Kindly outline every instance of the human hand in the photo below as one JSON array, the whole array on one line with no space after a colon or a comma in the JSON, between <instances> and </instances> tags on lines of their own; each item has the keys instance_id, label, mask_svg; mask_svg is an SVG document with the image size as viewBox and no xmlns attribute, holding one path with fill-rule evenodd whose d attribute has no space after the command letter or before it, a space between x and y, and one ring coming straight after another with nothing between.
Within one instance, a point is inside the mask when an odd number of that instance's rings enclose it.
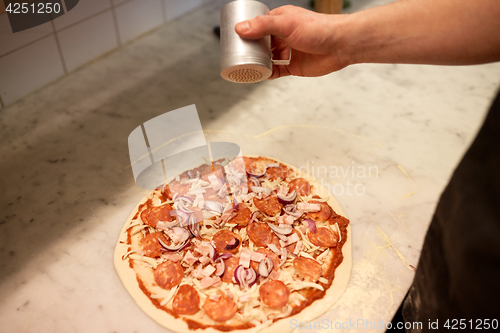
<instances>
[{"instance_id":1,"label":"human hand","mask_svg":"<svg viewBox=\"0 0 500 333\"><path fill-rule=\"evenodd\" d=\"M346 67L348 63L339 56L340 53L335 41L336 33L333 21L342 19L343 15L330 15L316 13L296 6L283 6L270 11L269 15L259 16L251 20L241 22L236 25L235 30L241 37L251 39L258 39L271 34L274 48L273 55L274 59L289 59L289 47L293 50L290 64L286 66L280 65L273 65L273 71L270 79L292 75L310 77L322 76Z\"/></svg>"}]
</instances>

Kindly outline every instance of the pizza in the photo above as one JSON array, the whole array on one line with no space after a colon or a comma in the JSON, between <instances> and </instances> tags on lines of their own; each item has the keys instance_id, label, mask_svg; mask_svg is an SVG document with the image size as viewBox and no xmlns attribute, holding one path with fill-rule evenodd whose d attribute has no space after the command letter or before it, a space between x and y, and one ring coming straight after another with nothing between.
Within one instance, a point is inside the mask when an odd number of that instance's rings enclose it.
<instances>
[{"instance_id":1,"label":"pizza","mask_svg":"<svg viewBox=\"0 0 500 333\"><path fill-rule=\"evenodd\" d=\"M240 157L230 161L222 160L186 171L168 183L153 190L137 205L121 231L114 255L115 267L125 287L143 310L161 325L175 332L191 332L195 330L206 332L226 331L249 332L277 330L281 332L291 331L290 320L309 321L324 313L340 298L349 281L351 266L350 224L338 204L318 182L292 166L267 157Z\"/></svg>"}]
</instances>

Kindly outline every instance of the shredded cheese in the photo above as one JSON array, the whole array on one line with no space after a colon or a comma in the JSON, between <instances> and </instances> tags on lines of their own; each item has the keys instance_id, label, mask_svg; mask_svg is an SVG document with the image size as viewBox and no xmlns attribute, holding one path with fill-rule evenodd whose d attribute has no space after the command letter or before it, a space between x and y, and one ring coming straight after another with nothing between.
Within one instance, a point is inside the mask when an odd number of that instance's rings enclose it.
<instances>
[{"instance_id":1,"label":"shredded cheese","mask_svg":"<svg viewBox=\"0 0 500 333\"><path fill-rule=\"evenodd\" d=\"M320 277L318 280L318 282L326 284L328 284L328 279L324 278L325 277Z\"/></svg>"},{"instance_id":2,"label":"shredded cheese","mask_svg":"<svg viewBox=\"0 0 500 333\"><path fill-rule=\"evenodd\" d=\"M330 252L330 249L327 249L327 250L323 252L319 255L317 256L316 260L319 261L323 261Z\"/></svg>"},{"instance_id":3,"label":"shredded cheese","mask_svg":"<svg viewBox=\"0 0 500 333\"><path fill-rule=\"evenodd\" d=\"M179 286L176 286L170 290L168 294L160 303L161 306L164 306L172 299L176 292Z\"/></svg>"},{"instance_id":4,"label":"shredded cheese","mask_svg":"<svg viewBox=\"0 0 500 333\"><path fill-rule=\"evenodd\" d=\"M324 291L324 289L321 285L311 282L301 282L295 281L297 282L293 282L288 285L291 290L292 291L299 290L307 288L313 288L318 289L322 291Z\"/></svg>"},{"instance_id":5,"label":"shredded cheese","mask_svg":"<svg viewBox=\"0 0 500 333\"><path fill-rule=\"evenodd\" d=\"M143 256L137 253L136 253L129 254L128 258L135 260L142 261L150 265L154 268L156 268L158 264L156 260L152 258Z\"/></svg>"}]
</instances>

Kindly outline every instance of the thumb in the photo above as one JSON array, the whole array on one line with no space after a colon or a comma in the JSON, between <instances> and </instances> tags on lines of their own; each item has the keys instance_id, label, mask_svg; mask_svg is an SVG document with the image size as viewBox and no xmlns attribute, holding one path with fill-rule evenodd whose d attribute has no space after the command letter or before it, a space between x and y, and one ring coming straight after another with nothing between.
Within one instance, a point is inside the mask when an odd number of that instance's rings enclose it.
<instances>
[{"instance_id":1,"label":"thumb","mask_svg":"<svg viewBox=\"0 0 500 333\"><path fill-rule=\"evenodd\" d=\"M285 15L262 15L250 20L240 22L235 26L235 30L241 37L251 39L259 39L265 36L270 35L278 36L284 38L291 34L293 30L293 20L287 19L286 20Z\"/></svg>"}]
</instances>

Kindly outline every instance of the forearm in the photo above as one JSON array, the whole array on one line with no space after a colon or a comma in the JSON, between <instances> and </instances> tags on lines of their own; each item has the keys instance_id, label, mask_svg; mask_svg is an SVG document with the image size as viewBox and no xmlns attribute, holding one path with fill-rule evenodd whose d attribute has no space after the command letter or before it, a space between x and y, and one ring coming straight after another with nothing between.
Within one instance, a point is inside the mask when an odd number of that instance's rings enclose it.
<instances>
[{"instance_id":1,"label":"forearm","mask_svg":"<svg viewBox=\"0 0 500 333\"><path fill-rule=\"evenodd\" d=\"M500 0L402 0L390 4L343 16L337 21L332 44L337 46L335 51L347 64L362 63L402 63L425 64L459 65L485 63L500 60Z\"/></svg>"}]
</instances>

